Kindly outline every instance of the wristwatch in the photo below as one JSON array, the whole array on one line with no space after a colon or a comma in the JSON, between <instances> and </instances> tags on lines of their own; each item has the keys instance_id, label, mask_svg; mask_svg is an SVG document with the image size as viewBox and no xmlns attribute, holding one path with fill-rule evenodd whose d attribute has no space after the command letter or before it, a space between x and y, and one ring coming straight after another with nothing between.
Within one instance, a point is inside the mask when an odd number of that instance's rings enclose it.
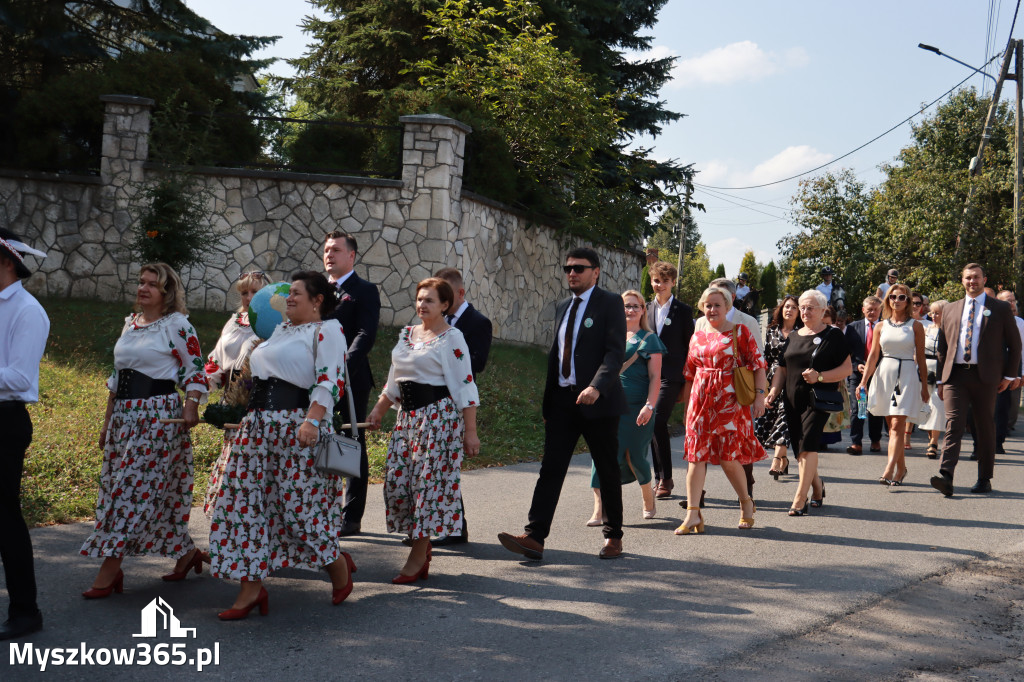
<instances>
[{"instance_id":1,"label":"wristwatch","mask_svg":"<svg viewBox=\"0 0 1024 682\"><path fill-rule=\"evenodd\" d=\"M186 399L187 401L191 401L196 403L197 405L200 404L200 399L194 396L187 396Z\"/></svg>"},{"instance_id":2,"label":"wristwatch","mask_svg":"<svg viewBox=\"0 0 1024 682\"><path fill-rule=\"evenodd\" d=\"M819 382L819 383L823 381L823 377L821 372L819 372L817 378L817 382Z\"/></svg>"},{"instance_id":3,"label":"wristwatch","mask_svg":"<svg viewBox=\"0 0 1024 682\"><path fill-rule=\"evenodd\" d=\"M766 394L766 391L763 389L757 388L759 389L755 389L757 393L762 395Z\"/></svg>"},{"instance_id":4,"label":"wristwatch","mask_svg":"<svg viewBox=\"0 0 1024 682\"><path fill-rule=\"evenodd\" d=\"M315 429L316 428L319 428L320 422L320 420L307 417L304 421L313 425Z\"/></svg>"},{"instance_id":5,"label":"wristwatch","mask_svg":"<svg viewBox=\"0 0 1024 682\"><path fill-rule=\"evenodd\" d=\"M653 412L654 411L654 407L648 402L649 403L646 403L644 407L645 407Z\"/></svg>"}]
</instances>

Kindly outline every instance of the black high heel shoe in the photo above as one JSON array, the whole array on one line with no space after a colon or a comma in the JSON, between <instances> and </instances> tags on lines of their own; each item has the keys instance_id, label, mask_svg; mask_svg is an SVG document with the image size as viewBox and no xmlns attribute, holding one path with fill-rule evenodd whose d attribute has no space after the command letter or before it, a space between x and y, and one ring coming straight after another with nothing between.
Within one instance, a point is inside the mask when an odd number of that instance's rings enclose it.
<instances>
[{"instance_id":1,"label":"black high heel shoe","mask_svg":"<svg viewBox=\"0 0 1024 682\"><path fill-rule=\"evenodd\" d=\"M802 516L808 514L809 503L805 502L804 508L791 508L788 513L789 516Z\"/></svg>"},{"instance_id":2,"label":"black high heel shoe","mask_svg":"<svg viewBox=\"0 0 1024 682\"><path fill-rule=\"evenodd\" d=\"M820 498L816 499L812 498L809 502L810 507L819 508L823 506L823 501L825 497L826 493L824 484L822 481L822 493Z\"/></svg>"},{"instance_id":3,"label":"black high heel shoe","mask_svg":"<svg viewBox=\"0 0 1024 682\"><path fill-rule=\"evenodd\" d=\"M903 476L898 480L894 478L889 482L890 487L897 487L902 486L909 470L905 470Z\"/></svg>"},{"instance_id":4,"label":"black high heel shoe","mask_svg":"<svg viewBox=\"0 0 1024 682\"><path fill-rule=\"evenodd\" d=\"M774 467L774 461L773 463L773 467L768 472L777 482L780 475L788 475L789 466L789 462L787 457L777 457L777 456L772 458L775 460L784 460L786 463L783 469L777 471Z\"/></svg>"}]
</instances>

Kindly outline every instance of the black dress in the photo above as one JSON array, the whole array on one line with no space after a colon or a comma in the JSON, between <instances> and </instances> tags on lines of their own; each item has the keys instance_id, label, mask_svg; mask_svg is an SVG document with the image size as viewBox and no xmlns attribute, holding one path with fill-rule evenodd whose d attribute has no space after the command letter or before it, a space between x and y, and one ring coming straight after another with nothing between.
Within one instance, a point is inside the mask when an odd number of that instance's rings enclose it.
<instances>
[{"instance_id":1,"label":"black dress","mask_svg":"<svg viewBox=\"0 0 1024 682\"><path fill-rule=\"evenodd\" d=\"M827 327L816 335L803 335L798 332L790 333L781 363L788 369L783 402L793 452L818 452L823 429L830 413L814 409L811 397L812 386L803 379L802 372L811 366L811 356L817 346L821 346L814 358L813 369L824 372L841 365L850 354L843 334L837 328ZM816 385L826 389L838 389L838 382L824 382Z\"/></svg>"},{"instance_id":2,"label":"black dress","mask_svg":"<svg viewBox=\"0 0 1024 682\"><path fill-rule=\"evenodd\" d=\"M790 442L788 427L782 401L777 400L771 408L766 409L763 415L755 421L755 429L758 439L767 450L778 445L789 446ZM767 366L767 382L770 387L776 370L782 361L782 357L789 339L783 337L779 327L769 327L767 334L764 355ZM789 336L795 333L795 329L790 332Z\"/></svg>"}]
</instances>

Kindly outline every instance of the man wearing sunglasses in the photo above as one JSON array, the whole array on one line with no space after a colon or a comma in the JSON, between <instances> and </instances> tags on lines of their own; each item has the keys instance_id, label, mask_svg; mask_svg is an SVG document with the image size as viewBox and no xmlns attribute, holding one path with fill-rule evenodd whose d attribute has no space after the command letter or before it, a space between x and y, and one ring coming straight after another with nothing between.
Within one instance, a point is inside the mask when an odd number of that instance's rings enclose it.
<instances>
[{"instance_id":1,"label":"man wearing sunglasses","mask_svg":"<svg viewBox=\"0 0 1024 682\"><path fill-rule=\"evenodd\" d=\"M970 492L978 494L991 493L996 444L994 413L996 396L1016 383L1021 359L1021 341L1009 304L985 293L986 279L982 265L969 262L962 271L962 282L966 294L965 298L949 304L944 308L938 335L937 357L939 370L938 395L944 402L947 420L939 475L931 477L931 485L948 497L952 496L954 471L959 459L961 444L969 410L973 412L975 447L978 463L978 480Z\"/></svg>"},{"instance_id":2,"label":"man wearing sunglasses","mask_svg":"<svg viewBox=\"0 0 1024 682\"><path fill-rule=\"evenodd\" d=\"M589 449L599 478L602 506L607 519L603 528L605 542L599 554L602 559L616 559L622 552L622 508L621 485L617 459L619 418L627 408L619 376L625 352L626 324L622 300L618 295L599 288L600 262L596 252L588 248L576 248L569 252L563 269L572 295L557 304L555 316L555 337L550 350L542 410L545 426L545 444L540 473L535 488L524 534L499 533L498 538L504 548L533 560L541 559L566 473L578 440L582 435Z\"/></svg>"}]
</instances>

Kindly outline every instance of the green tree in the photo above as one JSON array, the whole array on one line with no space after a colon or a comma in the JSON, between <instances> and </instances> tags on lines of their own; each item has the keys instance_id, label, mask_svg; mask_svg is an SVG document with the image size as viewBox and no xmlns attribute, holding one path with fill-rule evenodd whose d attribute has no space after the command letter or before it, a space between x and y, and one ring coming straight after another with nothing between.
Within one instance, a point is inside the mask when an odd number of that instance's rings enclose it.
<instances>
[{"instance_id":1,"label":"green tree","mask_svg":"<svg viewBox=\"0 0 1024 682\"><path fill-rule=\"evenodd\" d=\"M761 269L757 262L753 250L747 250L742 258L739 271L747 274L748 278L748 285L752 288L758 288Z\"/></svg>"},{"instance_id":2,"label":"green tree","mask_svg":"<svg viewBox=\"0 0 1024 682\"><path fill-rule=\"evenodd\" d=\"M686 258L683 270L678 280L676 297L694 307L696 312L696 305L702 293L708 286L709 282L716 278L716 273L711 269L706 247L702 242L698 242L692 255Z\"/></svg>"},{"instance_id":3,"label":"green tree","mask_svg":"<svg viewBox=\"0 0 1024 682\"><path fill-rule=\"evenodd\" d=\"M760 274L760 287L762 288L761 301L761 306L770 309L774 308L777 303L779 297L778 282L778 273L774 262L770 262L763 269Z\"/></svg>"},{"instance_id":4,"label":"green tree","mask_svg":"<svg viewBox=\"0 0 1024 682\"><path fill-rule=\"evenodd\" d=\"M694 254L698 244L702 242L701 234L696 220L692 215L687 219L681 207L674 206L663 212L656 224L654 231L647 242L647 246L659 249L659 258L675 264L678 257L679 247L679 226L683 224L686 237L686 246L684 255L688 257ZM703 205L694 205L699 210L704 210Z\"/></svg>"},{"instance_id":5,"label":"green tree","mask_svg":"<svg viewBox=\"0 0 1024 682\"><path fill-rule=\"evenodd\" d=\"M725 268L724 263L719 263L716 268L714 272L714 278L722 278L727 277Z\"/></svg>"}]
</instances>

